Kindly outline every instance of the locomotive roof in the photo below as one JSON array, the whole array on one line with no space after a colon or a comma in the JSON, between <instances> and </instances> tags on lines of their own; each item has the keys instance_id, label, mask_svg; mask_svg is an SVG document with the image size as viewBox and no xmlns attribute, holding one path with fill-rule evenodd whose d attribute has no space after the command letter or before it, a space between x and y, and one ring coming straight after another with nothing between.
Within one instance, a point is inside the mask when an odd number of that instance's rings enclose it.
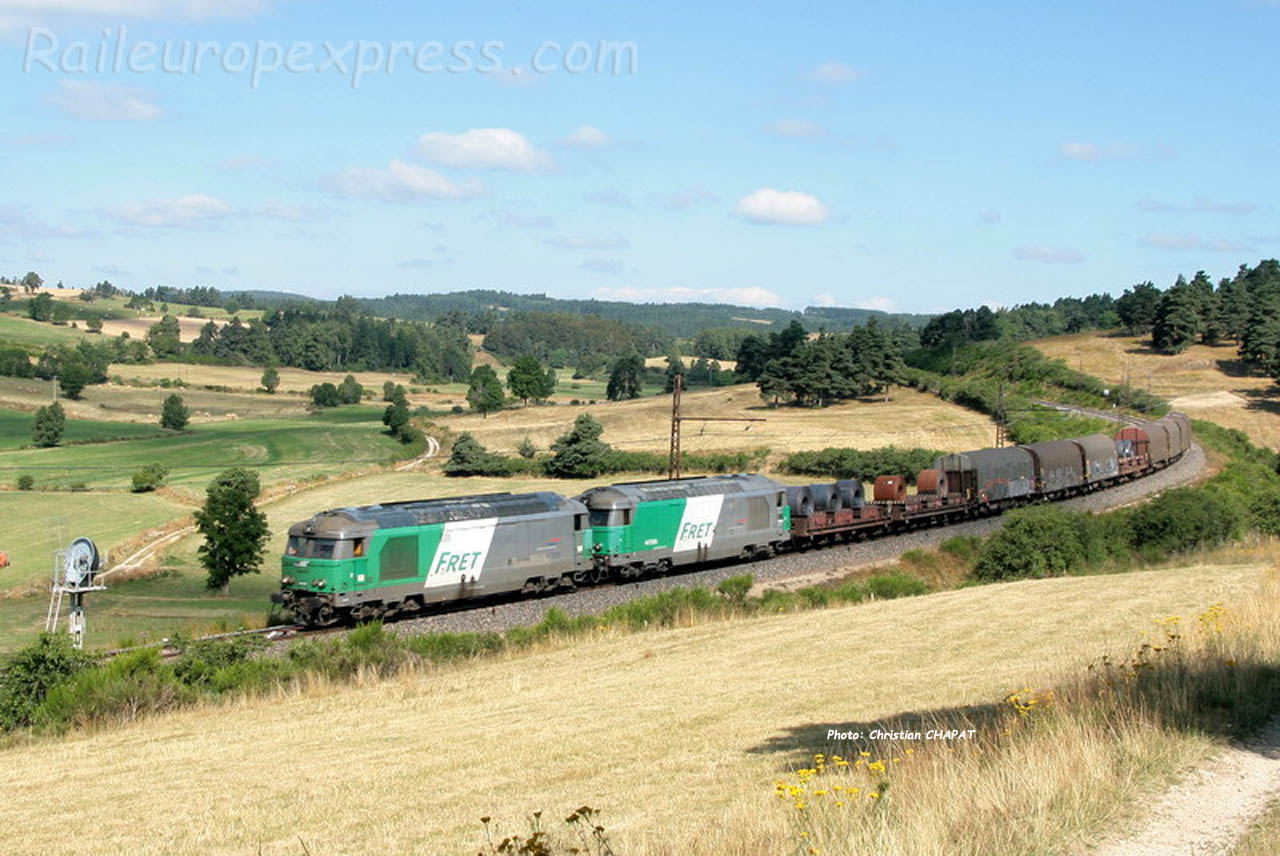
<instances>
[{"instance_id":1,"label":"locomotive roof","mask_svg":"<svg viewBox=\"0 0 1280 856\"><path fill-rule=\"evenodd\" d=\"M763 490L775 490L781 487L769 478L754 474L736 474L732 475L695 477L670 480L656 480L620 483L588 490L581 495L580 499L591 504L593 508L600 508L619 501L653 501L706 495L733 494Z\"/></svg>"},{"instance_id":2,"label":"locomotive roof","mask_svg":"<svg viewBox=\"0 0 1280 856\"><path fill-rule=\"evenodd\" d=\"M387 503L365 506L336 508L321 513L327 515L342 515L356 522L374 523L375 528L392 528L496 517L500 518L531 515L556 511L565 507L568 501L554 492L543 491L525 494L500 493Z\"/></svg>"}]
</instances>

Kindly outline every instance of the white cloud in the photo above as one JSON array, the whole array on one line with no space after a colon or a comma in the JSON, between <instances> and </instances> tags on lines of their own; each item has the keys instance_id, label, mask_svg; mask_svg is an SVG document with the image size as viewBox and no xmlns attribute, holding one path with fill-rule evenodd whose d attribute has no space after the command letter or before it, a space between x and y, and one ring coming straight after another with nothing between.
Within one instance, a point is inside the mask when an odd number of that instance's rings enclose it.
<instances>
[{"instance_id":1,"label":"white cloud","mask_svg":"<svg viewBox=\"0 0 1280 856\"><path fill-rule=\"evenodd\" d=\"M543 243L553 246L566 249L578 249L601 250L618 249L630 247L630 243L628 239L620 235L612 236L558 236L544 239Z\"/></svg>"},{"instance_id":2,"label":"white cloud","mask_svg":"<svg viewBox=\"0 0 1280 856\"><path fill-rule=\"evenodd\" d=\"M813 301L814 305L822 307L833 307L837 305L837 302L834 296L829 293L824 292L818 294L813 297Z\"/></svg>"},{"instance_id":3,"label":"white cloud","mask_svg":"<svg viewBox=\"0 0 1280 856\"><path fill-rule=\"evenodd\" d=\"M694 288L684 287L640 288L626 286L622 287L600 287L593 292L598 298L636 302L693 302L724 303L751 306L780 306L784 303L776 293L760 287L718 288Z\"/></svg>"},{"instance_id":4,"label":"white cloud","mask_svg":"<svg viewBox=\"0 0 1280 856\"><path fill-rule=\"evenodd\" d=\"M602 273L615 275L621 273L624 266L621 260L597 257L590 257L582 261L579 266L582 269Z\"/></svg>"},{"instance_id":5,"label":"white cloud","mask_svg":"<svg viewBox=\"0 0 1280 856\"><path fill-rule=\"evenodd\" d=\"M1083 262L1084 256L1079 251L1069 247L1060 247L1056 248L1040 245L1024 245L1016 248L1013 253L1017 258L1026 261L1067 264Z\"/></svg>"},{"instance_id":6,"label":"white cloud","mask_svg":"<svg viewBox=\"0 0 1280 856\"><path fill-rule=\"evenodd\" d=\"M434 132L421 135L418 139L416 149L418 155L427 160L457 167L504 169L515 171L533 171L550 165L550 158L531 144L522 134L507 128L471 129L457 134Z\"/></svg>"},{"instance_id":7,"label":"white cloud","mask_svg":"<svg viewBox=\"0 0 1280 856\"><path fill-rule=\"evenodd\" d=\"M614 140L607 134L595 127L583 124L579 126L574 132L561 140L562 144L578 148L597 149L606 147L613 144Z\"/></svg>"},{"instance_id":8,"label":"white cloud","mask_svg":"<svg viewBox=\"0 0 1280 856\"><path fill-rule=\"evenodd\" d=\"M1225 239L1211 239L1192 234L1152 234L1143 237L1140 242L1143 246L1157 249L1176 250L1191 250L1225 252L1241 252L1252 251L1253 248L1245 244Z\"/></svg>"},{"instance_id":9,"label":"white cloud","mask_svg":"<svg viewBox=\"0 0 1280 856\"><path fill-rule=\"evenodd\" d=\"M140 226L181 227L222 218L232 213L232 208L225 200L205 194L196 193L174 198L164 198L132 203L108 209L107 214L126 224Z\"/></svg>"},{"instance_id":10,"label":"white cloud","mask_svg":"<svg viewBox=\"0 0 1280 856\"><path fill-rule=\"evenodd\" d=\"M1088 142L1074 141L1064 141L1059 146L1059 156L1069 160L1094 162L1132 157L1138 153L1137 148L1125 143L1119 143L1102 145Z\"/></svg>"},{"instance_id":11,"label":"white cloud","mask_svg":"<svg viewBox=\"0 0 1280 856\"><path fill-rule=\"evenodd\" d=\"M761 188L738 200L735 211L738 215L757 223L804 225L818 225L829 219L829 209L817 197L799 191L781 191L770 188Z\"/></svg>"},{"instance_id":12,"label":"white cloud","mask_svg":"<svg viewBox=\"0 0 1280 856\"><path fill-rule=\"evenodd\" d=\"M386 170L366 167L350 167L328 182L329 188L339 195L349 198L367 198L393 202L401 202L425 199L463 199L483 194L483 187L475 182L456 183L431 170L393 158Z\"/></svg>"},{"instance_id":13,"label":"white cloud","mask_svg":"<svg viewBox=\"0 0 1280 856\"><path fill-rule=\"evenodd\" d=\"M853 306L860 309L875 310L886 312L894 312L897 308L895 301L890 298L882 296L875 296L854 302Z\"/></svg>"},{"instance_id":14,"label":"white cloud","mask_svg":"<svg viewBox=\"0 0 1280 856\"><path fill-rule=\"evenodd\" d=\"M699 185L698 187L669 192L651 192L646 199L654 206L672 211L684 210L702 204L714 203L719 201L719 197Z\"/></svg>"},{"instance_id":15,"label":"white cloud","mask_svg":"<svg viewBox=\"0 0 1280 856\"><path fill-rule=\"evenodd\" d=\"M772 135L791 138L820 138L828 135L828 130L824 127L812 122L801 120L780 120L763 125L763 130Z\"/></svg>"},{"instance_id":16,"label":"white cloud","mask_svg":"<svg viewBox=\"0 0 1280 856\"><path fill-rule=\"evenodd\" d=\"M628 197L616 188L606 187L583 195L583 199L588 202L609 207L624 208L631 208L635 206Z\"/></svg>"},{"instance_id":17,"label":"white cloud","mask_svg":"<svg viewBox=\"0 0 1280 856\"><path fill-rule=\"evenodd\" d=\"M327 219L334 213L329 207L317 205L297 205L272 200L248 212L254 215L274 219L292 222Z\"/></svg>"},{"instance_id":18,"label":"white cloud","mask_svg":"<svg viewBox=\"0 0 1280 856\"><path fill-rule=\"evenodd\" d=\"M837 61L828 61L814 68L809 74L809 79L814 82L826 84L845 84L855 82L862 77L862 73L848 65Z\"/></svg>"},{"instance_id":19,"label":"white cloud","mask_svg":"<svg viewBox=\"0 0 1280 856\"><path fill-rule=\"evenodd\" d=\"M47 97L47 102L59 107L74 118L95 121L144 121L158 119L164 112L155 102L153 93L142 87L86 81L60 80L58 91Z\"/></svg>"}]
</instances>

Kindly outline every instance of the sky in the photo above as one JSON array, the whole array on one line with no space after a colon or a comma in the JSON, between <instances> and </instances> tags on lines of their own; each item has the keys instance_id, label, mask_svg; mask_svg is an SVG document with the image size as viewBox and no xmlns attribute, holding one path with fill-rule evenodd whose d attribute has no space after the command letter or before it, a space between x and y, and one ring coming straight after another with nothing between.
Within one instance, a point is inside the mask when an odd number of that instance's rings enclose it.
<instances>
[{"instance_id":1,"label":"sky","mask_svg":"<svg viewBox=\"0 0 1280 856\"><path fill-rule=\"evenodd\" d=\"M634 301L694 300L776 306L839 305L912 312L1049 300L1207 271L1215 279L1280 252L1280 111L1276 110L1280 0L1042 4L909 2L725 3L344 3L297 0L0 0L0 271L83 287L105 278L131 290L160 285L283 290L324 298L485 288Z\"/></svg>"}]
</instances>

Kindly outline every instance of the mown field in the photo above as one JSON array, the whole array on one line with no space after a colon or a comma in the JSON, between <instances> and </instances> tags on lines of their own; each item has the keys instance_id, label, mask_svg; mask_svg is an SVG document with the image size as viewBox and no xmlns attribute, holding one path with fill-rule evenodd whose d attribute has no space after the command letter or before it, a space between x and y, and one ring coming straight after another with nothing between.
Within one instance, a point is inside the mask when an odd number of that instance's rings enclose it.
<instances>
[{"instance_id":1,"label":"mown field","mask_svg":"<svg viewBox=\"0 0 1280 856\"><path fill-rule=\"evenodd\" d=\"M199 495L210 477L230 466L254 467L263 483L293 482L374 466L409 456L418 451L387 435L381 422L381 408L356 405L294 419L243 419L193 425L189 430L160 437L137 439L106 444L69 445L53 448L0 451L0 471L8 484L22 474L33 475L37 488L67 488L81 484L94 488L126 488L134 472L153 461L171 468L168 484Z\"/></svg>"},{"instance_id":2,"label":"mown field","mask_svg":"<svg viewBox=\"0 0 1280 856\"><path fill-rule=\"evenodd\" d=\"M82 329L72 328L68 325L55 325L38 322L11 314L0 314L0 341L6 344L41 350L48 346L61 343L73 345L88 334Z\"/></svg>"},{"instance_id":3,"label":"mown field","mask_svg":"<svg viewBox=\"0 0 1280 856\"><path fill-rule=\"evenodd\" d=\"M169 433L158 425L150 425L139 423L84 419L72 419L67 421L63 438L63 445L101 442L111 440L164 436ZM0 408L0 449L14 449L32 444L31 433L34 422L34 412Z\"/></svg>"},{"instance_id":4,"label":"mown field","mask_svg":"<svg viewBox=\"0 0 1280 856\"><path fill-rule=\"evenodd\" d=\"M699 853L751 856L807 852L803 824L790 800L776 799L774 782L842 749L827 738L828 729L866 729L901 715L967 730L1010 693L1078 675L1105 653L1131 652L1175 614L1190 622L1216 602L1230 605L1256 591L1274 557L1239 564L1221 563L1108 576L1054 579L971 588L923 597L634 634L606 631L593 640L549 644L537 650L350 687L317 682L306 690L212 708L196 709L49 744L20 745L0 752L0 785L8 797L0 806L0 824L23 831L11 853L79 853L83 844L64 833L71 823L92 829L97 850L143 854L182 852L474 854L484 843L480 817L495 818L500 834L528 831L522 819L538 811L549 828L581 804L598 808L617 852L634 856ZM895 817L939 816L956 807L960 835L1002 837L998 826L1042 827L1057 838L1042 842L1043 853L1077 846L1083 833L1119 820L1140 791L1211 750L1212 740L1199 732L1175 733L1117 753L1129 778L1122 783L1088 766L1070 767L1075 745L1062 743L1060 753L961 782L931 805L894 807ZM1082 794L1104 778L1121 799L1083 818L1063 804L1028 802L1012 820L987 803L990 791L1031 786L1047 774L1079 781ZM890 801L911 792L914 769L950 755L972 766L972 743L924 742L884 773ZM110 800L67 802L65 793L92 793L104 782L118 783ZM881 805L859 794L847 813L881 812ZM199 805L199 822L173 823L173 816ZM894 845L888 828L884 852L922 852ZM287 798L277 773L288 763ZM405 822L406 806L429 806Z\"/></svg>"},{"instance_id":5,"label":"mown field","mask_svg":"<svg viewBox=\"0 0 1280 856\"><path fill-rule=\"evenodd\" d=\"M818 409L786 407L770 408L762 401L754 384L688 391L681 402L686 417L764 417L765 423L685 423L681 441L685 451L734 451L768 447L777 456L794 451L839 446L867 449L891 445L960 451L992 445L995 427L989 418L914 390L894 387L888 401L853 401ZM671 403L669 395L594 406L527 407L481 416L463 413L440 421L456 432L470 432L491 451L512 452L525 436L543 451L568 428L579 413L589 412L605 426L603 439L619 449L663 451L668 447Z\"/></svg>"},{"instance_id":6,"label":"mown field","mask_svg":"<svg viewBox=\"0 0 1280 856\"><path fill-rule=\"evenodd\" d=\"M309 399L299 396L220 392L196 388L143 388L111 384L87 386L78 400L59 398L69 419L84 419L157 424L164 400L170 394L179 394L190 411L192 423L198 423L245 418L268 419L306 416L309 411ZM50 403L55 397L54 382L33 378L0 377L0 406L31 411ZM171 377L178 375L182 369L169 364Z\"/></svg>"},{"instance_id":7,"label":"mown field","mask_svg":"<svg viewBox=\"0 0 1280 856\"><path fill-rule=\"evenodd\" d=\"M1270 378L1247 373L1237 359L1235 342L1216 346L1195 345L1178 355L1162 355L1151 350L1148 338L1091 333L1048 338L1030 343L1049 356L1063 359L1070 367L1110 382L1119 383L1127 377L1131 385L1170 399L1172 407L1193 417L1210 419L1226 427L1242 430L1256 442L1280 449L1280 390Z\"/></svg>"},{"instance_id":8,"label":"mown field","mask_svg":"<svg viewBox=\"0 0 1280 856\"><path fill-rule=\"evenodd\" d=\"M11 567L0 569L0 591L47 582L51 575L53 551L66 546L71 537L90 536L101 549L111 550L136 534L190 513L190 507L158 494L0 492L0 518L5 522L0 534L0 549L8 553ZM13 601L8 601L0 612L6 612Z\"/></svg>"}]
</instances>

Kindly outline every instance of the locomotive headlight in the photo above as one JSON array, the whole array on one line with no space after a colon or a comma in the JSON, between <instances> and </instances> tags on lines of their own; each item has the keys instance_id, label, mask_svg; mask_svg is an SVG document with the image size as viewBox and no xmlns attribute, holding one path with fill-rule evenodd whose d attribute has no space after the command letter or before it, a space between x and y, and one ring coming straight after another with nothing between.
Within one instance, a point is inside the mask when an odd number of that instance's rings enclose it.
<instances>
[{"instance_id":1,"label":"locomotive headlight","mask_svg":"<svg viewBox=\"0 0 1280 856\"><path fill-rule=\"evenodd\" d=\"M284 576L281 580L281 584L287 586L292 585L296 582L295 578L288 576Z\"/></svg>"},{"instance_id":2,"label":"locomotive headlight","mask_svg":"<svg viewBox=\"0 0 1280 856\"><path fill-rule=\"evenodd\" d=\"M326 584L326 581L322 579L314 581L315 588L324 588Z\"/></svg>"}]
</instances>

